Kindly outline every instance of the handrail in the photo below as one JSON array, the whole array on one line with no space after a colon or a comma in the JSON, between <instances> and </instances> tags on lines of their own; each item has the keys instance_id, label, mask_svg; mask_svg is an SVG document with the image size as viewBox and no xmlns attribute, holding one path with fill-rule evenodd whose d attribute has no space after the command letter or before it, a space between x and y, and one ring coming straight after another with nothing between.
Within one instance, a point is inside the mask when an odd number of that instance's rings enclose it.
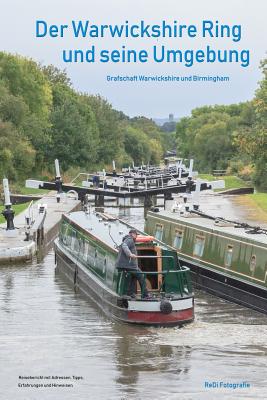
<instances>
[{"instance_id":1,"label":"handrail","mask_svg":"<svg viewBox=\"0 0 267 400\"><path fill-rule=\"evenodd\" d=\"M145 258L170 258L174 259L174 256L137 256L136 258L140 259Z\"/></svg>"},{"instance_id":2,"label":"handrail","mask_svg":"<svg viewBox=\"0 0 267 400\"><path fill-rule=\"evenodd\" d=\"M165 275L169 273L179 273L186 272L183 270L170 270L166 271L158 271L160 272L154 271L141 271L142 274L147 275ZM133 270L129 270L128 272L125 268L125 270L123 270L123 272L128 273L133 273L134 275L135 271ZM135 272L139 272L138 270Z\"/></svg>"},{"instance_id":3,"label":"handrail","mask_svg":"<svg viewBox=\"0 0 267 400\"><path fill-rule=\"evenodd\" d=\"M150 275L160 275L164 277L164 279L161 284L158 290L159 294L160 293L164 292L162 291L164 284L166 284L165 280L167 275L170 274L177 274L177 285L178 293L183 297L185 293L191 292L191 286L187 276L190 269L187 267L183 267L183 269L177 270L169 270L171 269L164 271L141 271L141 272L145 279ZM121 276L127 277L127 274L131 274L134 276L135 272L136 271L132 270L127 271L127 269L122 269L121 271L122 275ZM186 288L187 290L184 289ZM143 292L142 295L144 294Z\"/></svg>"},{"instance_id":4,"label":"handrail","mask_svg":"<svg viewBox=\"0 0 267 400\"><path fill-rule=\"evenodd\" d=\"M79 173L72 179L70 183L71 183L71 184L75 182L75 180L81 176L82 175L86 175L88 178L88 175L92 175L84 172L81 172Z\"/></svg>"}]
</instances>

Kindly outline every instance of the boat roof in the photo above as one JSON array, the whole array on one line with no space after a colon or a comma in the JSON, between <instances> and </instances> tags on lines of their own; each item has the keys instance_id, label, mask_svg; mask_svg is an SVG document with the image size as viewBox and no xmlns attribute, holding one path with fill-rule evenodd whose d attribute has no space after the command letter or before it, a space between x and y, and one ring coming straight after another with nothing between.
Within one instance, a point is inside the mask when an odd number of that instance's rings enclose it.
<instances>
[{"instance_id":1,"label":"boat roof","mask_svg":"<svg viewBox=\"0 0 267 400\"><path fill-rule=\"evenodd\" d=\"M66 215L69 219L91 235L92 235L98 238L103 242L110 247L114 248L122 243L122 239L128 234L130 229L136 229L139 234L148 236L147 234L141 231L121 220L116 217L109 215L105 213L100 213L93 211L89 213L85 213L84 211L79 211L75 212L72 212ZM153 239L153 242L158 242L156 243L166 250L168 247L159 242L155 239Z\"/></svg>"},{"instance_id":2,"label":"boat roof","mask_svg":"<svg viewBox=\"0 0 267 400\"><path fill-rule=\"evenodd\" d=\"M226 235L236 240L241 240L245 242L253 242L258 245L262 245L267 248L267 234L261 233L253 234L255 233L246 233L252 229L237 228L233 225L229 226L219 226L214 224L215 220L210 219L194 214L187 216L182 216L178 213L167 210L164 210L159 212L149 212L148 215L158 220L157 222L159 223L164 220L172 222L177 222L177 224L189 226L193 228L200 229L207 232L211 232L222 235ZM258 226L257 224L251 224L249 225Z\"/></svg>"}]
</instances>

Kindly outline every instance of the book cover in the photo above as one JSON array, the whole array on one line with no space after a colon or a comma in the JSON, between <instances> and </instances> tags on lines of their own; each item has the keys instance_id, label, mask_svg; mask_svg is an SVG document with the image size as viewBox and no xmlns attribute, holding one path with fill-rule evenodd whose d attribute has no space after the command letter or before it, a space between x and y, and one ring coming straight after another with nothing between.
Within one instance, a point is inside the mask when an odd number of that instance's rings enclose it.
<instances>
[{"instance_id":1,"label":"book cover","mask_svg":"<svg viewBox=\"0 0 267 400\"><path fill-rule=\"evenodd\" d=\"M13 190L20 190L27 178L36 177L46 180L53 179L53 159L58 158L67 180L80 173L116 168L147 164L159 164L168 152L185 159L194 159L196 167L203 177L219 171L253 182L264 196L256 200L265 202L266 181L266 21L267 7L264 1L227 0L223 1L132 0L24 0L0 1L0 178L9 177ZM267 381L265 372L267 323L266 316L202 293L197 293L196 322L182 329L134 328L118 324L102 315L94 306L54 274L54 255L52 251L43 260L17 266L0 266L0 400L131 399L256 399L266 398ZM135 211L127 217L138 223Z\"/></svg>"}]
</instances>

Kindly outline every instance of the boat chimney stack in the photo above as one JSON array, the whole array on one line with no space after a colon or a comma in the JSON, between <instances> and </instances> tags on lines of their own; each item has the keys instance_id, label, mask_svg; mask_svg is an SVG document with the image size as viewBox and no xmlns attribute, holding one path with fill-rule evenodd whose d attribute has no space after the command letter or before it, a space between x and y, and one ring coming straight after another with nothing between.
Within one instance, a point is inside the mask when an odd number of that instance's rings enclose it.
<instances>
[{"instance_id":1,"label":"boat chimney stack","mask_svg":"<svg viewBox=\"0 0 267 400\"><path fill-rule=\"evenodd\" d=\"M12 204L10 200L10 195L9 188L8 179L4 178L3 180L3 184L5 203L4 202L5 208L6 209L2 211L2 214L6 220L7 224L6 230L8 231L13 230L15 229L14 224L14 217L15 213L13 209L12 208Z\"/></svg>"}]
</instances>

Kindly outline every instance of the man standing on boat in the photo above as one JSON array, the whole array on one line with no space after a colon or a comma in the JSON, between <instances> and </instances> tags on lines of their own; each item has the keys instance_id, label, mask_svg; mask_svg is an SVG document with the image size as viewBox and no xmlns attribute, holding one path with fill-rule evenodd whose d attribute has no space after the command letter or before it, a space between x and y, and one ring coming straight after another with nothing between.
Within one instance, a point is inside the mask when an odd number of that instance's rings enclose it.
<instances>
[{"instance_id":1,"label":"man standing on boat","mask_svg":"<svg viewBox=\"0 0 267 400\"><path fill-rule=\"evenodd\" d=\"M136 239L137 235L137 230L131 229L128 235L124 237L122 243L119 248L119 252L118 257L116 263L116 267L120 270L127 272L129 272L130 277L128 286L127 295L132 296L130 297L135 297L135 293L136 279L139 283L141 288L142 297L145 298L149 297L144 276L142 272L138 266L137 254L137 250L135 244Z\"/></svg>"}]
</instances>

